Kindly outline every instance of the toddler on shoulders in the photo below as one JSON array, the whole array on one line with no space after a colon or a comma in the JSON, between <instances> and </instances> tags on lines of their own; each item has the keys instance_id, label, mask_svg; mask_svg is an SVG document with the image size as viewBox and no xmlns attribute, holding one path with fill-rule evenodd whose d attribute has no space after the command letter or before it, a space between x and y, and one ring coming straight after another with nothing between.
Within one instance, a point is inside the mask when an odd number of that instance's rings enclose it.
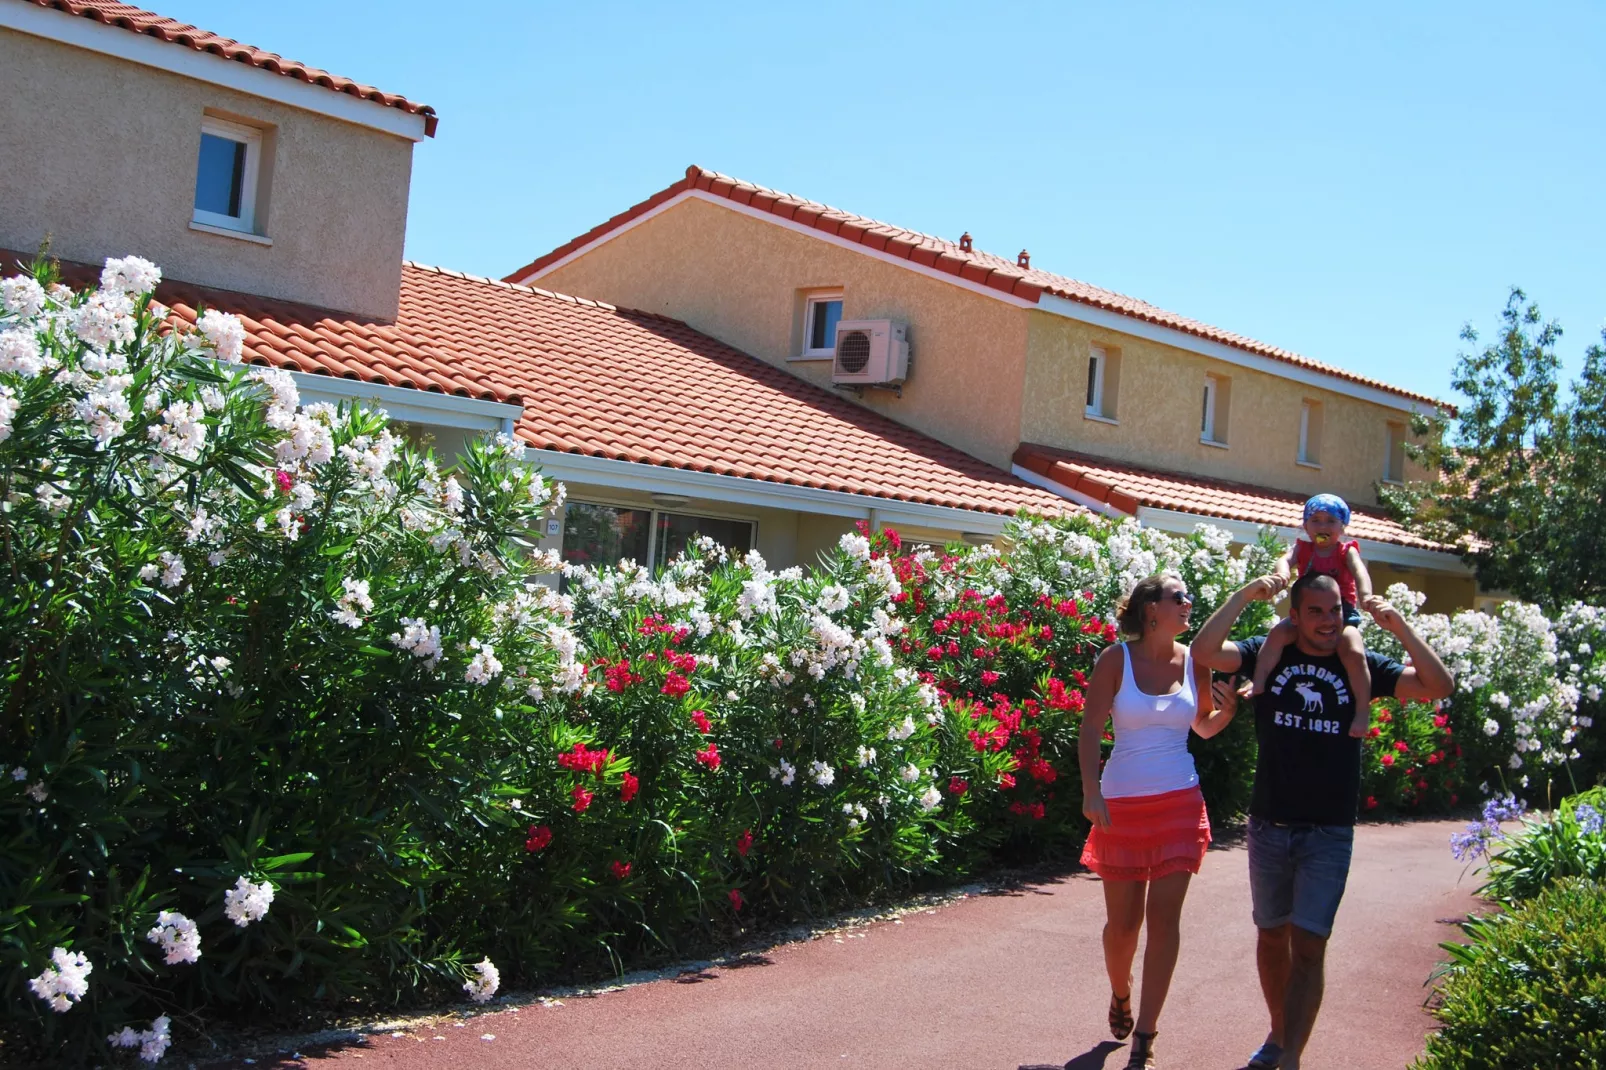
<instances>
[{"instance_id":1,"label":"toddler on shoulders","mask_svg":"<svg viewBox=\"0 0 1606 1070\"><path fill-rule=\"evenodd\" d=\"M1332 576L1338 583L1343 601L1344 621L1337 653L1347 673L1355 703L1355 712L1349 734L1359 739L1365 735L1370 723L1371 678L1359 629L1362 620L1358 606L1370 607L1374 599L1370 575L1361 556L1358 543L1346 538L1351 512L1345 500L1334 494L1322 493L1308 499L1303 509L1305 539L1297 539L1278 563L1274 576L1286 588L1293 574L1322 573ZM1294 640L1296 629L1292 621L1284 618L1271 629L1256 661L1252 693L1262 694L1288 643Z\"/></svg>"}]
</instances>

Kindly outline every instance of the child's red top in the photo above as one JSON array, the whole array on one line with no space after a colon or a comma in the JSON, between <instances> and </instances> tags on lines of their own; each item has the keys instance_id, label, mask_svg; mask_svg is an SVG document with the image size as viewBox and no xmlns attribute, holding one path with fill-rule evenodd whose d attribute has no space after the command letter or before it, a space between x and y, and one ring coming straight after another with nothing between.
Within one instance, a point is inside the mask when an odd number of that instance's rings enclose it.
<instances>
[{"instance_id":1,"label":"child's red top","mask_svg":"<svg viewBox=\"0 0 1606 1070\"><path fill-rule=\"evenodd\" d=\"M1351 606L1358 605L1358 589L1356 581L1346 563L1347 551L1352 548L1359 552L1359 543L1353 540L1340 542L1334 552L1327 557L1317 556L1315 544L1305 539L1297 539L1296 544L1296 565L1301 576L1309 571L1332 576L1340 586L1342 600Z\"/></svg>"}]
</instances>

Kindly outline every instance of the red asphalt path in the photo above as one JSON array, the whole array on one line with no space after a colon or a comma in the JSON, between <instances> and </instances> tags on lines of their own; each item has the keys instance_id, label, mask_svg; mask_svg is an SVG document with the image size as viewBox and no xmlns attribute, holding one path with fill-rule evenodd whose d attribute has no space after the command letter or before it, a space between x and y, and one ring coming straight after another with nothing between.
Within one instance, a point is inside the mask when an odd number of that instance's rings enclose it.
<instances>
[{"instance_id":1,"label":"red asphalt path","mask_svg":"<svg viewBox=\"0 0 1606 1070\"><path fill-rule=\"evenodd\" d=\"M1111 1041L1105 1023L1108 989L1101 958L1102 895L1097 879L1078 874L1005 894L985 894L863 928L770 949L736 967L721 967L546 1006L540 1004L378 1036L293 1059L259 1059L255 1066L319 1068L363 1059L362 1070L680 1068L825 1067L1114 1070L1125 1065L1125 1045ZM1327 995L1305 1065L1312 1070L1402 1070L1420 1051L1432 1021L1423 1008L1426 978L1443 955L1437 944L1460 935L1453 923L1474 907L1474 879L1452 860L1446 842L1457 821L1359 827L1352 872L1327 957ZM1184 907L1182 950L1156 1047L1160 1066L1169 1070L1230 1070L1241 1067L1268 1027L1255 973L1245 851L1241 845L1210 853Z\"/></svg>"}]
</instances>

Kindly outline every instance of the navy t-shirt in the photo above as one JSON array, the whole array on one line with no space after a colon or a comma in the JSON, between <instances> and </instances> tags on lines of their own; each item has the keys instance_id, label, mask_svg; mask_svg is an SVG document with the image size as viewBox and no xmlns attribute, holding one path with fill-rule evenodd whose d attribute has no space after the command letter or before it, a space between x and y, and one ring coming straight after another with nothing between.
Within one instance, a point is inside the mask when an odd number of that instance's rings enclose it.
<instances>
[{"instance_id":1,"label":"navy t-shirt","mask_svg":"<svg viewBox=\"0 0 1606 1070\"><path fill-rule=\"evenodd\" d=\"M1347 674L1338 655L1311 656L1290 642L1267 682L1266 691L1254 700L1258 755L1249 814L1274 822L1342 826L1354 825L1359 799L1362 742L1348 735L1355 711ZM1392 697L1404 666L1377 653L1367 652L1373 698ZM1252 676L1264 636L1236 643L1242 658L1241 675Z\"/></svg>"}]
</instances>

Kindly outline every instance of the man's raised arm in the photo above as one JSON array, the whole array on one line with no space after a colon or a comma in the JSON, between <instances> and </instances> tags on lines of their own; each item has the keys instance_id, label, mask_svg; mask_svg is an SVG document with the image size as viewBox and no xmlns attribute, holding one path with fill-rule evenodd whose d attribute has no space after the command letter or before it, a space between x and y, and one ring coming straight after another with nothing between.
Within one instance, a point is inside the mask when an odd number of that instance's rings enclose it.
<instances>
[{"instance_id":1,"label":"man's raised arm","mask_svg":"<svg viewBox=\"0 0 1606 1070\"><path fill-rule=\"evenodd\" d=\"M1452 675L1437 655L1393 606L1383 601L1370 611L1378 625L1395 636L1402 643L1410 662L1396 683L1394 697L1403 701L1435 702L1450 697L1454 690L1454 681Z\"/></svg>"},{"instance_id":2,"label":"man's raised arm","mask_svg":"<svg viewBox=\"0 0 1606 1070\"><path fill-rule=\"evenodd\" d=\"M1270 601L1275 595L1278 583L1271 577L1261 576L1233 593L1212 615L1198 632L1191 645L1193 659L1213 670L1223 672L1237 672L1242 665L1242 656L1236 645L1228 640L1232 628L1245 609L1254 601Z\"/></svg>"}]
</instances>

